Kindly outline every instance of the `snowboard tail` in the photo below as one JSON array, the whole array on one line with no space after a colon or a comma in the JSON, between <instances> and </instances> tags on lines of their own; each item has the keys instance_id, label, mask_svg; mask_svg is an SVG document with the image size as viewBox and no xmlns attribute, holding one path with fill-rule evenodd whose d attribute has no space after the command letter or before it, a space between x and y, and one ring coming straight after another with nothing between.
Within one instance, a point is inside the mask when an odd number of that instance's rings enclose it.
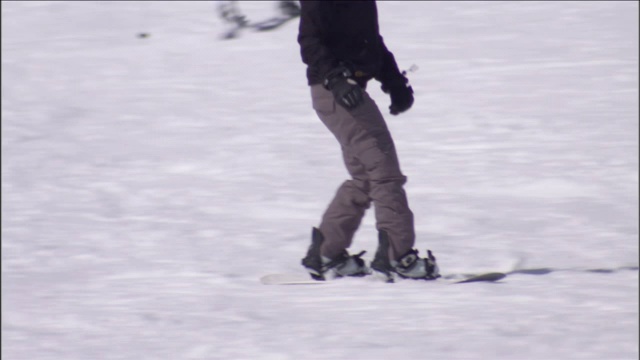
<instances>
[{"instance_id":1,"label":"snowboard tail","mask_svg":"<svg viewBox=\"0 0 640 360\"><path fill-rule=\"evenodd\" d=\"M464 279L454 281L454 283L460 283L483 282L493 282L501 280L507 276L505 273L499 272L488 272L490 273L485 273L473 275L469 276Z\"/></svg>"}]
</instances>

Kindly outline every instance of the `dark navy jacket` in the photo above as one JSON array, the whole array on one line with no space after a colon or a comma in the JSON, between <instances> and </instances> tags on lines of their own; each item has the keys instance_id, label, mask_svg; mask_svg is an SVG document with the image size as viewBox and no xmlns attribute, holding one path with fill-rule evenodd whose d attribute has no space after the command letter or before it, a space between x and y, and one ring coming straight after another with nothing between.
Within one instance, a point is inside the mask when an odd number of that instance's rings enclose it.
<instances>
[{"instance_id":1,"label":"dark navy jacket","mask_svg":"<svg viewBox=\"0 0 640 360\"><path fill-rule=\"evenodd\" d=\"M402 84L406 81L400 72L393 55L386 47L379 31L376 2L372 0L362 1L310 1L302 0L301 5L301 12L298 39L301 49L302 60L307 66L308 85L321 84L329 71L344 62L354 72L359 83L364 84L373 77L387 87L392 87L397 84Z\"/></svg>"}]
</instances>

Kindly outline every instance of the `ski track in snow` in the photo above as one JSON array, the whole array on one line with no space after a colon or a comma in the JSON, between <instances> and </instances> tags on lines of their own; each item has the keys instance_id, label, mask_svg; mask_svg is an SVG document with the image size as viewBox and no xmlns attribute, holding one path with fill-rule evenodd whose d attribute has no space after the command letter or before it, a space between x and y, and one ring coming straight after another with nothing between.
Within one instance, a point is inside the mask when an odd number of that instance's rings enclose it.
<instances>
[{"instance_id":1,"label":"ski track in snow","mask_svg":"<svg viewBox=\"0 0 640 360\"><path fill-rule=\"evenodd\" d=\"M302 272L299 261L308 247L310 232L345 174L336 142L313 113L296 39L297 21L270 33L242 32L238 39L222 41L219 36L226 28L209 2L2 2L2 358L10 360L161 359L380 359L403 358L464 359L638 359L638 2L379 2L381 32L401 67L419 66L409 77L417 97L413 109L397 117L386 116L397 146L416 223L419 249L432 248L444 273L517 270L499 283L453 286L407 281L391 285L360 279L345 279L320 287L262 286L257 278L273 272ZM353 249L375 252L376 236L371 210L355 238ZM257 15L274 9L273 2L242 2L246 11ZM374 81L368 89L384 111L390 102ZM559 271L563 269L622 269L614 272Z\"/></svg>"}]
</instances>

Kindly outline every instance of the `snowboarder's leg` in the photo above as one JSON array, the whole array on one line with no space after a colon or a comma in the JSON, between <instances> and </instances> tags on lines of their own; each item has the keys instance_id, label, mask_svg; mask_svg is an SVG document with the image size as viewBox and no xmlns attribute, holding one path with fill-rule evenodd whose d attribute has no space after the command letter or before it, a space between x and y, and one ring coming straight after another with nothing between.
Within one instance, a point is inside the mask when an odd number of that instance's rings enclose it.
<instances>
[{"instance_id":1,"label":"snowboarder's leg","mask_svg":"<svg viewBox=\"0 0 640 360\"><path fill-rule=\"evenodd\" d=\"M313 85L311 89L314 108L320 118L341 144L344 154L349 154L360 166L351 168L348 161L347 166L350 172L359 169L356 177L342 186L336 196L323 220L323 232L327 231L325 249L335 251L339 248L350 244L353 226L359 225L362 215L358 218L357 225L353 220L344 231L328 230L340 227L335 219L340 219L342 214L353 219L354 214L363 213L362 205L357 205L352 202L355 195L354 189L358 189L368 196L374 203L378 230L383 229L389 234L390 249L389 255L394 259L412 249L415 241L413 215L409 207L403 186L407 178L401 173L393 141L383 117L374 101L365 93L365 102L355 109L349 111L337 105L331 92L318 85ZM345 195L340 194L342 189Z\"/></svg>"},{"instance_id":2,"label":"snowboarder's leg","mask_svg":"<svg viewBox=\"0 0 640 360\"><path fill-rule=\"evenodd\" d=\"M345 249L331 259L321 254L321 248L324 241L324 236L319 229L313 227L312 234L312 242L308 249L306 256L301 260L301 264L306 268L313 280L327 280L327 277L332 278L347 276L353 276L357 277L367 275L371 273L371 269L366 265L365 261L361 258L365 251L355 255L350 255Z\"/></svg>"},{"instance_id":3,"label":"snowboarder's leg","mask_svg":"<svg viewBox=\"0 0 640 360\"><path fill-rule=\"evenodd\" d=\"M322 248L322 254L330 258L334 258L350 246L354 235L360 224L366 210L370 207L371 200L368 194L369 190L369 184L364 167L357 158L353 157L343 148L343 156L347 169L353 178L344 182L338 189L333 199L324 213L321 224L319 228L329 241L325 241Z\"/></svg>"}]
</instances>

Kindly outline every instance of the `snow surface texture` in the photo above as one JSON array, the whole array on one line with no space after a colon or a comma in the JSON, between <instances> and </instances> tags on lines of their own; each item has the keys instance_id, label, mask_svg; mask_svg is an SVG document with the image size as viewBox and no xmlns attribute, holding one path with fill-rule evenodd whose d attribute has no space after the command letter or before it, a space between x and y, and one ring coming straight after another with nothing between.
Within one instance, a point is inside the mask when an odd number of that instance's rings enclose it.
<instances>
[{"instance_id":1,"label":"snow surface texture","mask_svg":"<svg viewBox=\"0 0 640 360\"><path fill-rule=\"evenodd\" d=\"M263 286L257 279L268 273L303 271L299 263L310 241L310 233L345 174L336 142L313 113L296 39L297 20L269 33L244 32L235 40L219 39L226 28L212 2L2 2L2 360L173 359L638 359L638 2L379 2L381 30L402 69L416 64L420 70L410 75L417 102L407 114L387 117L408 182L406 189L416 218L417 247L434 250L443 273L520 270L497 284L450 285L409 281L390 285L366 279L344 279L325 286ZM375 252L376 234L371 210L356 237L352 250ZM375 82L368 88L386 114L389 101ZM272 11L274 2L242 3L246 11Z\"/></svg>"}]
</instances>

